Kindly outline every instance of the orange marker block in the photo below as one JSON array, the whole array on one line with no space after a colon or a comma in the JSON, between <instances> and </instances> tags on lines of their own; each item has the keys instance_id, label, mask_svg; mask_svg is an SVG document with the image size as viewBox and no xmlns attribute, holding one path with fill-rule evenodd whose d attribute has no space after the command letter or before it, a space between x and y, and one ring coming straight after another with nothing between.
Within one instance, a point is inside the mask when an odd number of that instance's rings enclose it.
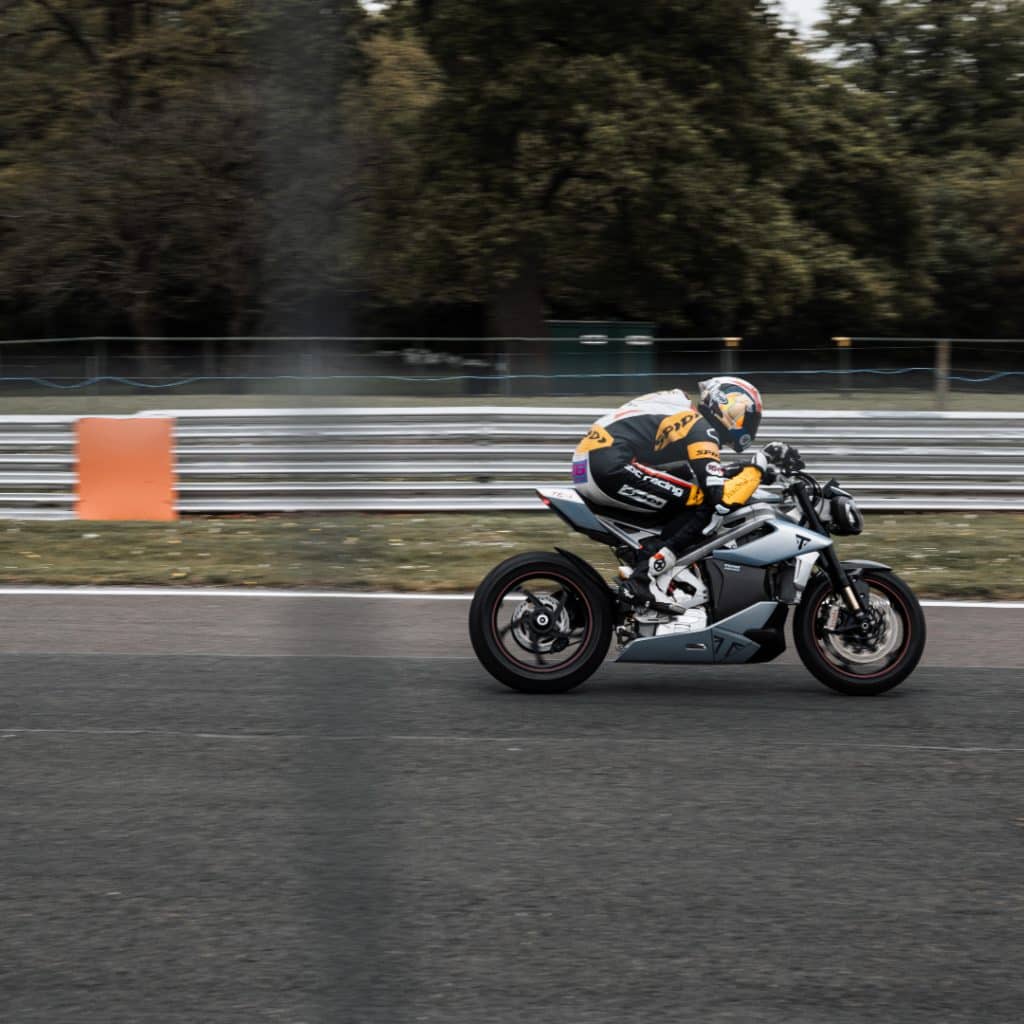
<instances>
[{"instance_id":1,"label":"orange marker block","mask_svg":"<svg viewBox=\"0 0 1024 1024\"><path fill-rule=\"evenodd\" d=\"M176 519L173 444L173 418L86 417L79 420L76 427L78 474L77 491L78 497L77 518L92 520L152 520L166 521Z\"/></svg>"}]
</instances>

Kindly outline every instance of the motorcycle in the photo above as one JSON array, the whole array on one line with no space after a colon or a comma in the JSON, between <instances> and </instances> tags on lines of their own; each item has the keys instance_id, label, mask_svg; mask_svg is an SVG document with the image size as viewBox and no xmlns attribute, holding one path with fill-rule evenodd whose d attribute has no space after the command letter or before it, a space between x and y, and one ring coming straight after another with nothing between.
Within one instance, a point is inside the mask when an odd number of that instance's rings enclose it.
<instances>
[{"instance_id":1,"label":"motorcycle","mask_svg":"<svg viewBox=\"0 0 1024 1024\"><path fill-rule=\"evenodd\" d=\"M539 488L542 502L577 533L612 548L619 562L620 583L612 586L586 560L562 548L513 556L493 569L476 589L469 613L470 638L480 663L500 682L527 693L563 693L585 682L604 661L614 634L619 646L618 662L689 664L756 664L774 660L786 649L785 626L790 606L794 608L793 641L802 663L822 684L846 695L876 695L898 686L917 666L927 641L924 614L911 588L886 565L869 560L841 561L831 538L861 533L864 521L852 495L834 479L823 485L807 472L781 470L778 493L760 487L747 504L711 521L709 540L679 559L667 588L673 608L636 607L622 583L651 548L643 545L660 535L656 524L642 514L631 516L588 502L572 488Z\"/></svg>"}]
</instances>

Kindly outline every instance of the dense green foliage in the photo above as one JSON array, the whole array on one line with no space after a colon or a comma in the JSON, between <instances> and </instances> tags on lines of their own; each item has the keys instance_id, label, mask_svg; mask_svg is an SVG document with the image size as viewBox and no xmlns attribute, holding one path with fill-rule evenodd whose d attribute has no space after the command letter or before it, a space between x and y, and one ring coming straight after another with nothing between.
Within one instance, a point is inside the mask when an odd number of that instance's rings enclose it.
<instances>
[{"instance_id":1,"label":"dense green foliage","mask_svg":"<svg viewBox=\"0 0 1024 1024\"><path fill-rule=\"evenodd\" d=\"M1024 287L1024 3L1001 0L831 0L818 55L783 25L771 0L651 0L639 6L539 0L392 0L374 14L348 0L0 0L0 329L2 333L182 332L443 330L472 323L502 334L538 334L545 316L651 319L671 331L819 339L831 333L939 332L967 336L1021 333Z\"/></svg>"},{"instance_id":2,"label":"dense green foliage","mask_svg":"<svg viewBox=\"0 0 1024 1024\"><path fill-rule=\"evenodd\" d=\"M931 312L922 327L959 337L1021 336L1024 314L1024 106L1024 3L1013 0L828 0L823 46L849 83L879 98L888 121L895 127L909 151L908 167L915 179L925 215L925 266L933 288Z\"/></svg>"}]
</instances>

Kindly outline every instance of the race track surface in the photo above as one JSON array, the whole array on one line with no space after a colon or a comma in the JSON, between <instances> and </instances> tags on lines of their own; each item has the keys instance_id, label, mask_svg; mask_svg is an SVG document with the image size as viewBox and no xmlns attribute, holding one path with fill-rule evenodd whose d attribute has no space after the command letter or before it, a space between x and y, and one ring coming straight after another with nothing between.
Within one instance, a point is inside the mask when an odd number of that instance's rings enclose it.
<instances>
[{"instance_id":1,"label":"race track surface","mask_svg":"<svg viewBox=\"0 0 1024 1024\"><path fill-rule=\"evenodd\" d=\"M928 608L931 642L925 663L903 687L876 699L843 698L819 686L792 657L759 668L688 668L606 665L589 684L562 698L524 697L494 683L471 658L461 602L201 597L75 597L1 596L0 752L3 786L0 838L0 1018L14 1022L214 1022L516 1024L691 1022L1010 1024L1024 1017L1021 953L1024 933L1024 610Z\"/></svg>"}]
</instances>

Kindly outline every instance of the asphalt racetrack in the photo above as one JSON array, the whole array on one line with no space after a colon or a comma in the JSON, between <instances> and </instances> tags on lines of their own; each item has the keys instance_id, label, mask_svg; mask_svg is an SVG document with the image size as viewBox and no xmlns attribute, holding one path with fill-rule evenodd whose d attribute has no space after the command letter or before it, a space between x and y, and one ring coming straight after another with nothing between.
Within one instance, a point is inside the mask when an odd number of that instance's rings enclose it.
<instances>
[{"instance_id":1,"label":"asphalt racetrack","mask_svg":"<svg viewBox=\"0 0 1024 1024\"><path fill-rule=\"evenodd\" d=\"M3 780L0 881L0 1018L14 1023L214 1022L513 1024L956 1022L1014 1024L1024 1018L1024 609L928 608L931 642L923 665L903 687L877 699L846 699L819 686L790 655L767 667L687 669L610 664L573 694L551 698L518 696L485 676L467 646L464 602L253 597L4 595L0 643L0 752Z\"/></svg>"}]
</instances>

